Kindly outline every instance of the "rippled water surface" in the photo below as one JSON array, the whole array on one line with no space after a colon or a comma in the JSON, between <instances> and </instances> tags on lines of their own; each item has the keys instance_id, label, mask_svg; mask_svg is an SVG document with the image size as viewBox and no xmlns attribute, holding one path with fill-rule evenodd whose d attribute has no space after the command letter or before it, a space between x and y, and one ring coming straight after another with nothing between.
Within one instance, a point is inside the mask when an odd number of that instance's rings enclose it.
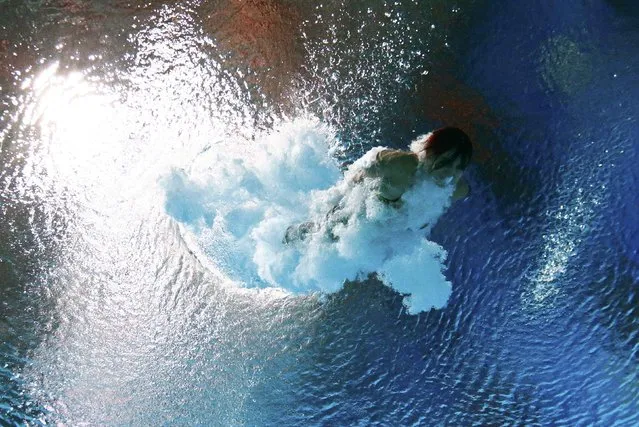
<instances>
[{"instance_id":1,"label":"rippled water surface","mask_svg":"<svg viewBox=\"0 0 639 427\"><path fill-rule=\"evenodd\" d=\"M0 424L186 425L639 425L639 144L639 8L629 0L494 2L485 0L377 1L200 0L139 2L120 0L0 0ZM448 252L444 272L453 289L446 307L411 315L397 292L373 278L344 284L334 293L290 295L277 288L248 286L225 273L224 263L232 262L235 272L243 267L230 251L203 249L184 224L196 218L202 228L210 211L193 205L175 214L165 185L171 173L207 179L202 164L216 171L215 158L258 158L275 130L301 120L310 121L336 141L330 153L344 168L373 146L405 147L412 137L440 125L460 125L473 139L476 156L466 174L472 190L468 198L453 205L433 227L430 238ZM180 186L183 200L201 199L204 185ZM238 178L229 172L223 187Z\"/></svg>"}]
</instances>

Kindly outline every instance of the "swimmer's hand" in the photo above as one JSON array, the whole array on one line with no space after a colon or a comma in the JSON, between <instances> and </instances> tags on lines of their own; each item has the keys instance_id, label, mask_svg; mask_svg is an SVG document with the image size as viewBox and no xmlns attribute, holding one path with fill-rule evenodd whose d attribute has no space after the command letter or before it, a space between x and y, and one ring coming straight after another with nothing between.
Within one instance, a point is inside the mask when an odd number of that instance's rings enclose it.
<instances>
[{"instance_id":1,"label":"swimmer's hand","mask_svg":"<svg viewBox=\"0 0 639 427\"><path fill-rule=\"evenodd\" d=\"M465 198L469 195L470 191L470 188L468 184L465 179L461 178L457 181L457 183L455 189L452 196L452 201L454 202Z\"/></svg>"}]
</instances>

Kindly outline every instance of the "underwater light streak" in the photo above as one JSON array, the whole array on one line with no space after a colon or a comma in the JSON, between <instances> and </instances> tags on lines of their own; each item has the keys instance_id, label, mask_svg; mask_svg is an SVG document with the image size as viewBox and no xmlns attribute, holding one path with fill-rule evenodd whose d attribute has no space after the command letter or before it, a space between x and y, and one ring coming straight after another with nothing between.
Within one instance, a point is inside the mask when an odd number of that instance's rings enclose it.
<instances>
[{"instance_id":1,"label":"underwater light streak","mask_svg":"<svg viewBox=\"0 0 639 427\"><path fill-rule=\"evenodd\" d=\"M595 196L590 200L585 199L583 187L576 189L577 194L568 205L561 204L554 213L548 212L547 214L555 225L553 232L542 236L544 247L541 257L542 263L532 279L533 286L532 291L532 304L539 304L558 294L560 290L555 282L567 271L570 260L576 253L577 249L582 241L594 214L593 206L598 205L598 200Z\"/></svg>"}]
</instances>

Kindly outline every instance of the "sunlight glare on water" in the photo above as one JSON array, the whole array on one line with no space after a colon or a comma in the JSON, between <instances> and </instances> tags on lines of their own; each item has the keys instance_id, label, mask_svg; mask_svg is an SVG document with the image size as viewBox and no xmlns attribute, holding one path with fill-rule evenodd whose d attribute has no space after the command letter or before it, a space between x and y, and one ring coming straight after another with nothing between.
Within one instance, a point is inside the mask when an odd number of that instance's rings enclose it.
<instances>
[{"instance_id":1,"label":"sunlight glare on water","mask_svg":"<svg viewBox=\"0 0 639 427\"><path fill-rule=\"evenodd\" d=\"M122 150L120 146L121 137L117 133L121 128L112 125L123 120L124 116L118 114L122 109L117 106L117 96L106 94L101 94L98 88L86 81L81 73L58 74L59 63L53 63L31 82L25 82L23 89L32 91L32 96L37 100L25 114L33 120L29 125L38 125L47 160L51 162L50 168L57 184L72 188L86 185L94 187L93 191L100 191L91 181L115 178L115 170L110 168Z\"/></svg>"},{"instance_id":2,"label":"sunlight glare on water","mask_svg":"<svg viewBox=\"0 0 639 427\"><path fill-rule=\"evenodd\" d=\"M24 127L37 126L40 143L33 144L29 162L36 185L50 189L43 208L56 215L62 206L66 207L63 238L48 285L55 312L49 321L55 329L56 341L46 341L35 351L29 374L33 395L45 402L52 419L74 423L95 420L118 423L136 419L140 422L162 419L196 421L199 415L157 405L158 396L167 393L177 405L198 381L213 377L201 399L212 393L218 403L207 416L236 423L244 409L240 403L257 373L252 371L250 357L257 357L264 348L251 347L266 323L254 311L281 298L274 294L254 292L247 307L241 294L229 293L217 287L227 281L213 272L203 272L183 243L178 228L164 214L158 178L172 167L185 167L195 154L225 140L232 130L241 128L242 132L226 144L235 148L251 132L239 87L216 75L218 66L207 69L192 65L193 38L184 39L182 44L175 43L171 25L158 28L153 25L139 32L136 40L141 46L129 74L119 78L126 83L103 85L92 70L68 72L54 62L23 85L27 102ZM215 103L214 115L200 96L203 87L209 103ZM179 387L182 377L196 375L192 382ZM236 348L247 357L230 358ZM228 347L218 347L218 342L228 342Z\"/></svg>"}]
</instances>

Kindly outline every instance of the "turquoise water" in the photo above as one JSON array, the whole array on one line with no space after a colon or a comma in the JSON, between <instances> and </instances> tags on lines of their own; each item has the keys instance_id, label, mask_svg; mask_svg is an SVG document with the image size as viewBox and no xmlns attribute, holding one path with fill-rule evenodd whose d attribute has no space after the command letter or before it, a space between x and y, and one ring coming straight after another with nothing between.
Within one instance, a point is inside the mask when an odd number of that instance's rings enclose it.
<instances>
[{"instance_id":1,"label":"turquoise water","mask_svg":"<svg viewBox=\"0 0 639 427\"><path fill-rule=\"evenodd\" d=\"M507 3L485 1L381 2L187 1L183 2L69 1L24 2L0 0L0 419L2 424L213 425L637 425L639 405L638 351L639 221L637 124L639 11L630 1ZM467 173L471 196L436 214L426 241L441 255L391 271L406 278L415 296L426 289L449 289L434 309L414 310L393 284L365 278L353 281L351 266L368 274L377 249L396 251L410 247L394 234L379 234L380 246L365 239L380 231L362 223L348 232L360 264L342 264L323 246L296 264L286 263L274 240L289 221L303 219L321 199L310 190L336 188L345 168L375 145L403 148L416 136L442 124L461 126L473 137L476 156ZM304 266L307 280L296 280L291 264ZM256 258L256 248L268 243L269 249Z\"/></svg>"}]
</instances>

